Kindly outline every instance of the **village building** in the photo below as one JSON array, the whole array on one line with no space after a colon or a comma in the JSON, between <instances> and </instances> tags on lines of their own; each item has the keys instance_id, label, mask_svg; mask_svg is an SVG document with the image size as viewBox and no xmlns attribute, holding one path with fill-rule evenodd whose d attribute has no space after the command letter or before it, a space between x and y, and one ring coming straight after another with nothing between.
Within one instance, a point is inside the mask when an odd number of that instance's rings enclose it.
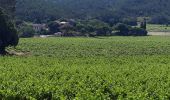
<instances>
[{"instance_id":1,"label":"village building","mask_svg":"<svg viewBox=\"0 0 170 100\"><path fill-rule=\"evenodd\" d=\"M45 24L32 24L33 30L36 32L40 32L42 30L46 30L47 29Z\"/></svg>"}]
</instances>

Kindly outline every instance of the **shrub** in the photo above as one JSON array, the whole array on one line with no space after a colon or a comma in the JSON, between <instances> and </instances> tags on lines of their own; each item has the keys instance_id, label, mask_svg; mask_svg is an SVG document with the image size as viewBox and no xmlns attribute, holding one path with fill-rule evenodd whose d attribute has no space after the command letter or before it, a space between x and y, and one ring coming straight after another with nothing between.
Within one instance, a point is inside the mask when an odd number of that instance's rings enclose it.
<instances>
[{"instance_id":1,"label":"shrub","mask_svg":"<svg viewBox=\"0 0 170 100\"><path fill-rule=\"evenodd\" d=\"M20 32L19 36L23 38L27 38L32 37L35 35L35 32L31 26L27 25L22 25L24 26L20 27L19 32Z\"/></svg>"},{"instance_id":2,"label":"shrub","mask_svg":"<svg viewBox=\"0 0 170 100\"><path fill-rule=\"evenodd\" d=\"M115 27L115 30L117 30L116 34L122 36L128 36L129 28L130 26L127 25L122 23L118 23Z\"/></svg>"},{"instance_id":3,"label":"shrub","mask_svg":"<svg viewBox=\"0 0 170 100\"><path fill-rule=\"evenodd\" d=\"M142 28L134 27L130 29L128 33L129 36L146 36L148 32L144 29Z\"/></svg>"},{"instance_id":4,"label":"shrub","mask_svg":"<svg viewBox=\"0 0 170 100\"><path fill-rule=\"evenodd\" d=\"M55 34L53 33L59 32L60 28L59 30L60 25L56 22L49 22L48 24L49 30L49 34Z\"/></svg>"},{"instance_id":5,"label":"shrub","mask_svg":"<svg viewBox=\"0 0 170 100\"><path fill-rule=\"evenodd\" d=\"M144 29L143 28L133 27L129 26L125 24L120 23L115 26L116 33L115 31L114 35L127 36L146 36L148 32Z\"/></svg>"}]
</instances>

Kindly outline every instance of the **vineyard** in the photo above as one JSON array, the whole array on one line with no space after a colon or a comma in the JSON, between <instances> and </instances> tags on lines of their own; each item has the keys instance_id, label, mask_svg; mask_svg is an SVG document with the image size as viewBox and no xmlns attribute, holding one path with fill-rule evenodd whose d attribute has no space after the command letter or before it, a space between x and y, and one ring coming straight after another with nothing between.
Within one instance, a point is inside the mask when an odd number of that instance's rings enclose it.
<instances>
[{"instance_id":1,"label":"vineyard","mask_svg":"<svg viewBox=\"0 0 170 100\"><path fill-rule=\"evenodd\" d=\"M22 56L8 56L0 57L0 100L52 100L101 100L105 99L112 100L123 99L142 100L159 99L163 100L170 99L170 37L165 37L150 36L146 37L109 37L87 38L39 38L21 39L16 51L26 53Z\"/></svg>"}]
</instances>

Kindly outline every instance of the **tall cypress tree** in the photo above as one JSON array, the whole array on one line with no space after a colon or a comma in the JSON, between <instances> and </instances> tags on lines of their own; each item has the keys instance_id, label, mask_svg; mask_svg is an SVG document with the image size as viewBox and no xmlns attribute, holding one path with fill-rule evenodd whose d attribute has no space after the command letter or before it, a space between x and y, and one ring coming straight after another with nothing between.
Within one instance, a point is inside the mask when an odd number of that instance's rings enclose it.
<instances>
[{"instance_id":1,"label":"tall cypress tree","mask_svg":"<svg viewBox=\"0 0 170 100\"><path fill-rule=\"evenodd\" d=\"M0 54L6 54L7 52L5 50L6 47L11 46L15 46L17 45L19 40L16 29L15 28L12 20L10 19L13 17L14 17L15 9L15 0L0 0L0 8L1 6L0 11ZM8 17L11 16L12 16L12 17Z\"/></svg>"},{"instance_id":2,"label":"tall cypress tree","mask_svg":"<svg viewBox=\"0 0 170 100\"><path fill-rule=\"evenodd\" d=\"M0 7L4 9L5 13L9 14L10 16L14 17L15 13L16 0L0 0Z\"/></svg>"},{"instance_id":3,"label":"tall cypress tree","mask_svg":"<svg viewBox=\"0 0 170 100\"><path fill-rule=\"evenodd\" d=\"M142 28L146 30L147 26L145 25L147 25L146 18L144 18L140 25L140 28Z\"/></svg>"}]
</instances>

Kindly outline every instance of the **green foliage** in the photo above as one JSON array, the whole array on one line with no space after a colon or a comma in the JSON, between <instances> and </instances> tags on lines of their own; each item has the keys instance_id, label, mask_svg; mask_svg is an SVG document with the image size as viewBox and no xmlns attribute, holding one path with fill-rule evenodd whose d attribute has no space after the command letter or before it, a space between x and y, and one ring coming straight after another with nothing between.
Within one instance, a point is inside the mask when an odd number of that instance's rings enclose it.
<instances>
[{"instance_id":1,"label":"green foliage","mask_svg":"<svg viewBox=\"0 0 170 100\"><path fill-rule=\"evenodd\" d=\"M128 25L122 23L118 23L115 27L116 33L114 33L115 35L126 36L147 36L147 32L148 33L145 29L136 27L132 27Z\"/></svg>"},{"instance_id":2,"label":"green foliage","mask_svg":"<svg viewBox=\"0 0 170 100\"><path fill-rule=\"evenodd\" d=\"M169 16L165 15L160 15L162 14L155 16L149 21L149 23L154 24L170 24L170 20Z\"/></svg>"},{"instance_id":3,"label":"green foliage","mask_svg":"<svg viewBox=\"0 0 170 100\"><path fill-rule=\"evenodd\" d=\"M134 20L138 17L143 17L147 16L148 17L153 18L152 23L164 23L164 24L170 21L170 13L167 11L170 11L169 4L170 6L170 1L168 0L117 0L69 0L17 0L16 10L17 18L28 21L39 22L47 22L51 20L62 18L86 19L91 19L96 18L111 24L114 24L119 22L124 23L123 20L128 24L136 24ZM160 15L164 17L162 21L156 16L160 16ZM165 20L164 20L166 17L166 22Z\"/></svg>"},{"instance_id":4,"label":"green foliage","mask_svg":"<svg viewBox=\"0 0 170 100\"><path fill-rule=\"evenodd\" d=\"M129 17L131 18L124 18L122 19L122 23L133 26L137 26L137 19L133 17Z\"/></svg>"},{"instance_id":5,"label":"green foliage","mask_svg":"<svg viewBox=\"0 0 170 100\"><path fill-rule=\"evenodd\" d=\"M43 29L38 33L41 35L49 35L50 34L49 30Z\"/></svg>"},{"instance_id":6,"label":"green foliage","mask_svg":"<svg viewBox=\"0 0 170 100\"><path fill-rule=\"evenodd\" d=\"M52 34L53 34L60 31L59 27L60 25L56 22L49 22L48 25L49 29L49 33Z\"/></svg>"},{"instance_id":7,"label":"green foliage","mask_svg":"<svg viewBox=\"0 0 170 100\"><path fill-rule=\"evenodd\" d=\"M115 31L116 30L119 32L116 34L124 36L128 36L128 34L130 26L127 25L122 23L118 23L115 27Z\"/></svg>"},{"instance_id":8,"label":"green foliage","mask_svg":"<svg viewBox=\"0 0 170 100\"><path fill-rule=\"evenodd\" d=\"M16 1L17 0L0 0L0 8L3 8L5 12L5 13L9 14L10 17L14 17L15 13Z\"/></svg>"},{"instance_id":9,"label":"green foliage","mask_svg":"<svg viewBox=\"0 0 170 100\"><path fill-rule=\"evenodd\" d=\"M85 35L94 36L92 35L96 36L94 35L99 36L105 36L110 35L112 30L110 26L106 23L102 21L94 19L92 20L83 20L78 22L76 26L76 31L80 32L81 33L83 34L81 35Z\"/></svg>"},{"instance_id":10,"label":"green foliage","mask_svg":"<svg viewBox=\"0 0 170 100\"><path fill-rule=\"evenodd\" d=\"M145 29L136 27L134 27L130 29L128 33L128 35L133 36L147 36L147 32L148 33Z\"/></svg>"},{"instance_id":11,"label":"green foliage","mask_svg":"<svg viewBox=\"0 0 170 100\"><path fill-rule=\"evenodd\" d=\"M35 38L23 39L22 38L17 50L21 51L25 51L31 52L26 57L18 56L10 56L0 57L0 99L27 99L35 99L79 99L87 100L110 99L134 99L134 100L138 99L142 100L149 99L160 99L164 100L170 97L169 92L170 94L169 86L170 82L169 78L170 76L169 72L170 58L170 37L101 37L96 38Z\"/></svg>"},{"instance_id":12,"label":"green foliage","mask_svg":"<svg viewBox=\"0 0 170 100\"><path fill-rule=\"evenodd\" d=\"M151 32L170 32L170 26L169 25L165 25L153 24L147 24L147 30Z\"/></svg>"},{"instance_id":13,"label":"green foliage","mask_svg":"<svg viewBox=\"0 0 170 100\"><path fill-rule=\"evenodd\" d=\"M36 32L34 30L31 25L28 25L24 24L26 25L22 24L21 27L17 28L19 29L19 36L23 38L33 37L34 36Z\"/></svg>"},{"instance_id":14,"label":"green foliage","mask_svg":"<svg viewBox=\"0 0 170 100\"><path fill-rule=\"evenodd\" d=\"M140 27L141 28L146 30L147 26L147 24L146 19L145 19L141 22Z\"/></svg>"},{"instance_id":15,"label":"green foliage","mask_svg":"<svg viewBox=\"0 0 170 100\"><path fill-rule=\"evenodd\" d=\"M0 54L6 53L5 52L5 47L12 46L16 46L18 43L19 39L17 34L17 30L16 30L14 25L12 21L11 21L7 15L6 16L2 10L1 8L0 10Z\"/></svg>"}]
</instances>

